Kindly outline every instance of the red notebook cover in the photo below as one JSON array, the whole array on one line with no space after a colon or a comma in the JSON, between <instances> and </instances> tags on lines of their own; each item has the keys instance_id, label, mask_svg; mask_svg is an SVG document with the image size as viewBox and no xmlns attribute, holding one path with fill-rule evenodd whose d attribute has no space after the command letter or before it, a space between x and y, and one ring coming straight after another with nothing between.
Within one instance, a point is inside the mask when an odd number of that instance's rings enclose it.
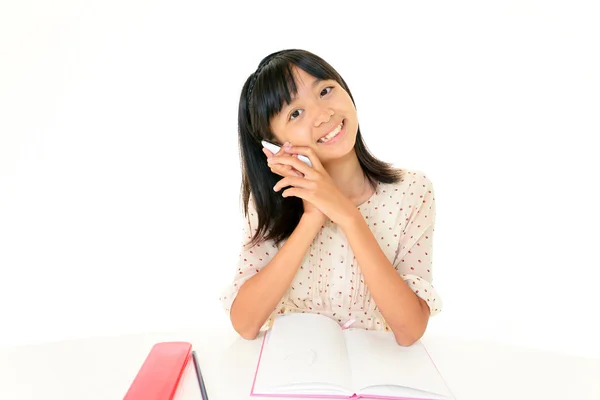
<instances>
[{"instance_id":1,"label":"red notebook cover","mask_svg":"<svg viewBox=\"0 0 600 400\"><path fill-rule=\"evenodd\" d=\"M176 391L188 361L191 357L192 344L185 342L162 342L154 345L126 394L123 400L173 400Z\"/></svg>"}]
</instances>

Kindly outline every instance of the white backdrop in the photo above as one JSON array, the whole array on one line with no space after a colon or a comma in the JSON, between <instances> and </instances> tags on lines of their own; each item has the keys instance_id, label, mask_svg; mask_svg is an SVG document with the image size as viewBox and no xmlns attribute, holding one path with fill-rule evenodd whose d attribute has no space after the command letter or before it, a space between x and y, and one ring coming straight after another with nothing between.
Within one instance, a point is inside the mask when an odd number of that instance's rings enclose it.
<instances>
[{"instance_id":1,"label":"white backdrop","mask_svg":"<svg viewBox=\"0 0 600 400\"><path fill-rule=\"evenodd\" d=\"M221 289L233 276L241 238L240 177L237 141L237 105L242 84L266 54L285 48L301 48L317 53L336 67L352 89L366 142L378 157L402 167L423 170L435 184L437 220L434 248L435 284L445 300L445 309L428 327L436 333L600 357L598 227L600 223L597 148L592 145L600 132L600 79L598 7L583 3L538 1L470 2L426 2L397 6L374 2L268 2L204 4L198 1L80 1L35 1L1 2L0 13L0 347L82 337L205 327L228 322L217 300Z\"/></svg>"}]
</instances>

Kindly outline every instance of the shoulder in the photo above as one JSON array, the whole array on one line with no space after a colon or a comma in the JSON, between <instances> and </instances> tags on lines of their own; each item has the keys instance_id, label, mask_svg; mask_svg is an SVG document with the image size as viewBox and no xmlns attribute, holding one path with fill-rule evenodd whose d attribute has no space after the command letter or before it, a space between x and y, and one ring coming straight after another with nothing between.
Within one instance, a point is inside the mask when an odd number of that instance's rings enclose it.
<instances>
[{"instance_id":1,"label":"shoulder","mask_svg":"<svg viewBox=\"0 0 600 400\"><path fill-rule=\"evenodd\" d=\"M407 173L404 179L408 181L409 185L413 186L428 187L432 187L432 182L428 175L425 171L421 170L411 170L406 172Z\"/></svg>"},{"instance_id":2,"label":"shoulder","mask_svg":"<svg viewBox=\"0 0 600 400\"><path fill-rule=\"evenodd\" d=\"M382 190L389 191L396 191L412 189L413 190L423 188L432 189L433 185L431 180L425 171L417 169L398 168L402 171L402 177L397 182L391 183L380 183L379 186Z\"/></svg>"},{"instance_id":3,"label":"shoulder","mask_svg":"<svg viewBox=\"0 0 600 400\"><path fill-rule=\"evenodd\" d=\"M419 210L423 207L429 206L429 208L435 207L435 195L432 181L425 171L416 169L403 169L403 176L399 181L392 183L379 183L375 203L376 205L390 203L394 207L399 207L400 210L405 210L414 209Z\"/></svg>"}]
</instances>

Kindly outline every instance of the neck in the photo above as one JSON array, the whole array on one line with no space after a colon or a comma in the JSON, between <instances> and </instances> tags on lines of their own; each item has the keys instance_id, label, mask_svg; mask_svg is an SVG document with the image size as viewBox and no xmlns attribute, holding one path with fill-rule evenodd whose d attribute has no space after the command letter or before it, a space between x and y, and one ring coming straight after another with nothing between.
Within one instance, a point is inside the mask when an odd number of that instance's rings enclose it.
<instances>
[{"instance_id":1,"label":"neck","mask_svg":"<svg viewBox=\"0 0 600 400\"><path fill-rule=\"evenodd\" d=\"M355 150L353 150L343 157L333 160L323 165L341 193L345 195L351 202L357 206L361 204L371 196L373 190L359 163Z\"/></svg>"}]
</instances>

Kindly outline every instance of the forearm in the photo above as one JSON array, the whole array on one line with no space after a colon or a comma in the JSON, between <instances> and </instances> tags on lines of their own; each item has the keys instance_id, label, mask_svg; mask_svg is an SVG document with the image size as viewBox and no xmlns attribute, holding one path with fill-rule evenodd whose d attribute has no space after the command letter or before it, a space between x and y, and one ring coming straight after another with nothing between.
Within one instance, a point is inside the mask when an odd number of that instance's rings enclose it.
<instances>
[{"instance_id":1,"label":"forearm","mask_svg":"<svg viewBox=\"0 0 600 400\"><path fill-rule=\"evenodd\" d=\"M429 308L425 301L418 297L400 276L385 255L365 221L360 213L351 215L342 227L361 269L366 285L382 315L393 332L397 342L401 345L409 346L422 337L428 322Z\"/></svg>"},{"instance_id":2,"label":"forearm","mask_svg":"<svg viewBox=\"0 0 600 400\"><path fill-rule=\"evenodd\" d=\"M292 281L313 240L321 228L324 219L304 215L296 228L281 248L269 263L256 274L242 285L232 305L230 314L233 327L241 336L247 339L254 339L262 326L281 300Z\"/></svg>"}]
</instances>

